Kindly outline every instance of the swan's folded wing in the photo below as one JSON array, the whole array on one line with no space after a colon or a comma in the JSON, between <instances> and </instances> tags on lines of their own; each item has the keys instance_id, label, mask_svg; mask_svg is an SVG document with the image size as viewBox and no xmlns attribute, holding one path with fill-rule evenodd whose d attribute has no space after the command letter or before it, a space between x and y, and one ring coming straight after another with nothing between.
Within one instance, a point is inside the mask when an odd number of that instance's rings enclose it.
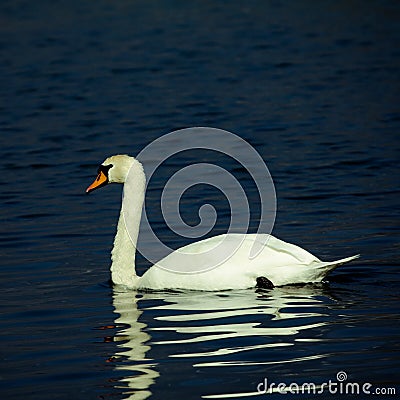
<instances>
[{"instance_id":1,"label":"swan's folded wing","mask_svg":"<svg viewBox=\"0 0 400 400\"><path fill-rule=\"evenodd\" d=\"M285 242L270 235L250 234L245 235L235 234L226 234L217 236L194 243L176 250L161 260L153 267L148 270L141 279L141 286L161 289L174 288L180 288L204 290L244 289L255 286L257 277L263 276L270 280L275 286L320 281L334 268L357 257L355 256L332 262L323 262L307 251L295 245ZM255 257L251 257L251 251L256 241L260 250Z\"/></svg>"}]
</instances>

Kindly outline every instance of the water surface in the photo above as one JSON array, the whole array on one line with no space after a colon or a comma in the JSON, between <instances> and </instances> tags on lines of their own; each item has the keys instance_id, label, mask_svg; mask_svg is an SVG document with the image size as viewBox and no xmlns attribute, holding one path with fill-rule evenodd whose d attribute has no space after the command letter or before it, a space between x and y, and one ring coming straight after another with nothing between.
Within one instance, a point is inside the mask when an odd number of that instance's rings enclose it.
<instances>
[{"instance_id":1,"label":"water surface","mask_svg":"<svg viewBox=\"0 0 400 400\"><path fill-rule=\"evenodd\" d=\"M0 32L1 232L1 397L7 399L122 399L229 398L235 395L249 398L266 377L271 382L313 382L320 385L344 370L350 382L370 382L373 387L397 387L399 366L398 339L399 261L398 204L400 23L398 2L299 1L231 2L114 2L4 1L0 6ZM136 154L154 139L179 127L210 126L231 130L254 146L268 165L277 189L278 209L274 235L301 246L325 260L361 253L362 258L335 271L325 284L258 292L254 289L214 293L173 292L139 293L114 289L109 283L109 257L121 196L121 188L113 185L87 197L83 193L94 177L99 162L113 153ZM177 248L187 243L168 229L156 204L162 187L172 172L198 159L216 162L237 174L254 206L250 228L257 227L257 191L250 179L231 159L193 151L171 161L155 177L147 199L153 210L152 226L166 242ZM184 202L181 213L187 220L195 216L204 199L212 199L221 217L212 233L223 233L229 213L226 200L214 191L193 188ZM141 257L137 266L141 273L149 266Z\"/></svg>"}]
</instances>

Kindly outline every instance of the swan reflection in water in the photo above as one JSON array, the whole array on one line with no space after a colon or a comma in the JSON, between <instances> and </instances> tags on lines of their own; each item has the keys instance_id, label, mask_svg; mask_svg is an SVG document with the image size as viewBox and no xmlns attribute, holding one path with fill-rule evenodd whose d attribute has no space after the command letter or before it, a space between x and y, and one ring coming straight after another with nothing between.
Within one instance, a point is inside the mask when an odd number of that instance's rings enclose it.
<instances>
[{"instance_id":1,"label":"swan reflection in water","mask_svg":"<svg viewBox=\"0 0 400 400\"><path fill-rule=\"evenodd\" d=\"M151 359L147 358L147 354L151 347L149 344L151 337L147 332L147 325L138 320L143 311L138 308L137 302L139 298L136 291L129 290L123 291L117 288L113 293L113 298L114 312L119 315L115 320L115 325L120 328L113 339L117 344L118 350L112 358L116 370L124 372L124 375L115 386L123 390L128 399L137 400L143 400L151 396L150 386L154 383L159 374L156 369L156 364Z\"/></svg>"},{"instance_id":2,"label":"swan reflection in water","mask_svg":"<svg viewBox=\"0 0 400 400\"><path fill-rule=\"evenodd\" d=\"M308 285L303 287L282 287L267 291L248 290L213 292L140 292L115 288L113 295L113 303L117 317L114 324L121 328L114 337L118 350L113 358L115 369L124 374L115 386L130 399L147 399L156 389L156 381L160 374L163 358L187 359L193 367L213 367L261 365L301 362L307 360L326 357L326 354L308 354L301 357L287 358L288 352L282 350L282 359L276 360L276 351L272 359L268 360L268 351L278 347L295 346L299 332L325 326L328 322L321 310L329 305L333 300L327 295L323 285L315 286ZM207 393L201 393L205 398L224 397L229 395L214 395ZM163 375L168 373L168 369L162 367ZM302 337L301 341L316 340ZM231 359L237 353L237 362ZM149 357L156 356L157 362ZM148 325L140 320L147 320ZM148 313L144 319L143 313Z\"/></svg>"}]
</instances>

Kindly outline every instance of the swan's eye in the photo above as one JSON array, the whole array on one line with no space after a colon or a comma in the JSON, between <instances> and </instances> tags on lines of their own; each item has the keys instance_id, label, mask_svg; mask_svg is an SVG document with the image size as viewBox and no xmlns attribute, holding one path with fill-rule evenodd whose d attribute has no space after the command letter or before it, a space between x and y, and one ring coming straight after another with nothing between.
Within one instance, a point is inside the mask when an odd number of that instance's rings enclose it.
<instances>
[{"instance_id":1,"label":"swan's eye","mask_svg":"<svg viewBox=\"0 0 400 400\"><path fill-rule=\"evenodd\" d=\"M109 165L100 165L97 172L98 174L103 173L107 178L108 176L108 171L114 166L111 164L107 164Z\"/></svg>"},{"instance_id":2,"label":"swan's eye","mask_svg":"<svg viewBox=\"0 0 400 400\"><path fill-rule=\"evenodd\" d=\"M114 166L110 164L108 165L100 165L97 176L94 182L86 189L86 193L88 193L109 183L108 171Z\"/></svg>"}]
</instances>

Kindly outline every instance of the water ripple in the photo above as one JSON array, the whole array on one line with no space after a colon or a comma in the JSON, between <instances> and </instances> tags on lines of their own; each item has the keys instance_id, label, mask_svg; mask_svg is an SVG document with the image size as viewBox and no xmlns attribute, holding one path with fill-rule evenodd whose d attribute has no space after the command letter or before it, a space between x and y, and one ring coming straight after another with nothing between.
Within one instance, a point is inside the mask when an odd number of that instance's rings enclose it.
<instances>
[{"instance_id":1,"label":"water ripple","mask_svg":"<svg viewBox=\"0 0 400 400\"><path fill-rule=\"evenodd\" d=\"M154 384L161 374L160 365L165 364L165 358L180 360L188 360L193 368L219 367L246 368L255 366L298 363L325 358L329 355L316 351L300 356L288 350L296 345L296 340L301 333L321 329L328 324L324 309L332 300L319 287L304 287L300 288L282 288L260 293L251 290L214 293L193 292L139 293L127 291L114 291L113 303L118 316L112 326L121 327L112 339L117 343L118 350L111 358L117 371L123 372L124 376L120 379L129 394L135 393L141 398L147 398L151 393L150 386ZM264 355L263 359L256 359L260 352ZM310 335L309 340L320 340ZM301 339L308 340L306 336L302 335ZM199 361L206 358L210 361Z\"/></svg>"}]
</instances>

